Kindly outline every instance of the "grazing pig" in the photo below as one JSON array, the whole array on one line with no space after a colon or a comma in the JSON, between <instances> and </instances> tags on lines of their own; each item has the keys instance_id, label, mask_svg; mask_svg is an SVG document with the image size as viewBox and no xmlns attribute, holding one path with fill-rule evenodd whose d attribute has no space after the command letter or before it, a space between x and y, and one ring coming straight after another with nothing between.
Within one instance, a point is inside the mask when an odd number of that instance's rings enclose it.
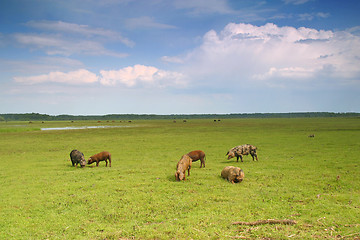
<instances>
[{"instance_id":1,"label":"grazing pig","mask_svg":"<svg viewBox=\"0 0 360 240\"><path fill-rule=\"evenodd\" d=\"M111 154L109 152L105 151L104 151L102 152L101 152L92 156L88 159L88 164L93 164L91 163L96 162L96 166L98 167L100 161L105 161L106 163L106 168L108 164L108 161L106 160L109 160L109 167L111 167Z\"/></svg>"},{"instance_id":2,"label":"grazing pig","mask_svg":"<svg viewBox=\"0 0 360 240\"><path fill-rule=\"evenodd\" d=\"M83 167L86 165L86 161L82 152L79 151L74 149L70 153L70 158L73 166L75 166L76 163L76 167L80 162L80 166Z\"/></svg>"},{"instance_id":3,"label":"grazing pig","mask_svg":"<svg viewBox=\"0 0 360 240\"><path fill-rule=\"evenodd\" d=\"M190 175L190 171L192 163L192 159L187 155L183 155L182 157L177 164L177 170L175 174L175 178L177 181L186 180L185 173L186 175L186 170L188 170L188 176Z\"/></svg>"},{"instance_id":4,"label":"grazing pig","mask_svg":"<svg viewBox=\"0 0 360 240\"><path fill-rule=\"evenodd\" d=\"M244 178L244 174L243 170L237 167L229 166L228 166L224 168L221 173L222 178L226 179L233 184L236 183L241 182Z\"/></svg>"},{"instance_id":5,"label":"grazing pig","mask_svg":"<svg viewBox=\"0 0 360 240\"><path fill-rule=\"evenodd\" d=\"M205 167L205 161L206 157L204 152L200 150L195 150L197 151L192 151L185 155L187 155L192 159L192 163L193 162L200 160L201 162L200 169L202 166Z\"/></svg>"},{"instance_id":6,"label":"grazing pig","mask_svg":"<svg viewBox=\"0 0 360 240\"><path fill-rule=\"evenodd\" d=\"M240 156L241 162L243 162L243 160L242 156L250 154L252 157L254 162L254 156L258 162L257 152L256 154L257 147L253 146L254 145L244 144L246 145L237 146L229 150L226 154L227 156L228 154L228 160L235 157L237 158L237 163L239 159Z\"/></svg>"}]
</instances>

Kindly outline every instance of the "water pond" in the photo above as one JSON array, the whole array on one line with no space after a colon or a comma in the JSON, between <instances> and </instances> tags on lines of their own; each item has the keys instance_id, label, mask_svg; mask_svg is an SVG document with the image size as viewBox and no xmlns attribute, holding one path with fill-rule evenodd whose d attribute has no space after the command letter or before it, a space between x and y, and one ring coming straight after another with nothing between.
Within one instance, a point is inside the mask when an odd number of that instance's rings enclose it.
<instances>
[{"instance_id":1,"label":"water pond","mask_svg":"<svg viewBox=\"0 0 360 240\"><path fill-rule=\"evenodd\" d=\"M61 127L45 128L41 128L42 131L59 130L71 130L88 129L105 128L116 128L131 127L129 126L87 126L73 127L69 126L71 127Z\"/></svg>"}]
</instances>

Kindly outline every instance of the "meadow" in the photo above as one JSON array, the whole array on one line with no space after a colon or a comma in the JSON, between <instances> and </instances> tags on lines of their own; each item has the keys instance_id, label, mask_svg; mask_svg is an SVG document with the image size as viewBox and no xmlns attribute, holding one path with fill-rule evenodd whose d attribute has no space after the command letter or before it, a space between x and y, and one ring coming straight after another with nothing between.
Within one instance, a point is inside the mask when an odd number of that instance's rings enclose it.
<instances>
[{"instance_id":1,"label":"meadow","mask_svg":"<svg viewBox=\"0 0 360 240\"><path fill-rule=\"evenodd\" d=\"M212 119L180 121L164 120L121 122L74 121L50 122L0 122L1 183L0 188L0 239L360 239L360 118L291 118L285 119L225 119L219 122ZM176 182L174 177L176 163L184 153L200 149L206 153L206 168L199 168L200 162L194 162L187 181ZM105 167L104 161L96 168L94 163L83 168L72 166L68 155L74 148L84 153L86 159L96 153L105 150L112 154L112 167ZM252 161L251 156L244 156L244 162L236 162L236 159L227 160L225 154L232 147L247 143L257 146L259 161ZM220 177L221 170L226 166L240 166L245 172L244 182L231 184ZM268 224L251 226L233 225L238 221L252 222L267 219L291 219L297 221L295 225ZM98 126L97 125L114 127L42 131L41 128ZM315 138L309 138L308 134L315 134Z\"/></svg>"}]
</instances>

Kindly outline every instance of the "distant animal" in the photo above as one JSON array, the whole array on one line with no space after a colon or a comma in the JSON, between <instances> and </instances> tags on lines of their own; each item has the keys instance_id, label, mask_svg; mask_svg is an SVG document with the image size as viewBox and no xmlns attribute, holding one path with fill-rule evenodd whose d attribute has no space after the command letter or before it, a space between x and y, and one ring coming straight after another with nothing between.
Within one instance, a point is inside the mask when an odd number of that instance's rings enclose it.
<instances>
[{"instance_id":1,"label":"distant animal","mask_svg":"<svg viewBox=\"0 0 360 240\"><path fill-rule=\"evenodd\" d=\"M192 151L186 154L187 155L192 159L192 163L193 162L200 160L201 161L200 168L203 166L204 168L205 166L205 161L206 157L204 152L200 150L194 150L196 151Z\"/></svg>"},{"instance_id":2,"label":"distant animal","mask_svg":"<svg viewBox=\"0 0 360 240\"><path fill-rule=\"evenodd\" d=\"M315 134L312 134L308 135L308 137L313 138L315 137Z\"/></svg>"},{"instance_id":3,"label":"distant animal","mask_svg":"<svg viewBox=\"0 0 360 240\"><path fill-rule=\"evenodd\" d=\"M80 162L80 166L83 167L86 165L86 161L84 157L84 154L81 152L75 149L70 152L70 158L73 166L77 166Z\"/></svg>"},{"instance_id":4,"label":"distant animal","mask_svg":"<svg viewBox=\"0 0 360 240\"><path fill-rule=\"evenodd\" d=\"M92 163L96 162L96 166L98 167L99 166L99 162L101 161L105 161L106 163L106 168L108 165L108 161L106 160L109 160L109 167L111 167L111 154L109 152L105 151L98 153L92 156L88 159L88 164L92 164Z\"/></svg>"},{"instance_id":5,"label":"distant animal","mask_svg":"<svg viewBox=\"0 0 360 240\"><path fill-rule=\"evenodd\" d=\"M242 163L243 161L243 155L248 155L249 153L252 157L252 158L254 162L254 156L258 162L257 152L256 154L257 147L254 146L249 144L247 144L243 145L237 146L229 150L226 154L228 156L228 160L235 157L237 158L237 163L240 157L241 161Z\"/></svg>"},{"instance_id":6,"label":"distant animal","mask_svg":"<svg viewBox=\"0 0 360 240\"><path fill-rule=\"evenodd\" d=\"M233 184L236 183L243 181L244 177L244 173L243 170L237 167L229 166L228 166L224 168L221 173L221 177L227 180Z\"/></svg>"},{"instance_id":7,"label":"distant animal","mask_svg":"<svg viewBox=\"0 0 360 240\"><path fill-rule=\"evenodd\" d=\"M178 162L176 168L177 169L175 174L175 178L177 181L186 180L186 169L188 172L188 176L190 176L190 171L192 163L192 159L187 155L183 155L179 161Z\"/></svg>"}]
</instances>

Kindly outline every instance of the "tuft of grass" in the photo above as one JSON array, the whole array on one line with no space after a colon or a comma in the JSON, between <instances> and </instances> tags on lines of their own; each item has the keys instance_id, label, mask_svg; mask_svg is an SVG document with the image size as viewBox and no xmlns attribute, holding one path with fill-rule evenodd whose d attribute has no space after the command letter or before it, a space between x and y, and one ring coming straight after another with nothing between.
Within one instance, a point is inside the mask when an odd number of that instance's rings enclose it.
<instances>
[{"instance_id":1,"label":"tuft of grass","mask_svg":"<svg viewBox=\"0 0 360 240\"><path fill-rule=\"evenodd\" d=\"M0 235L5 239L225 239L236 238L259 239L283 239L288 238L301 239L326 238L335 239L360 237L360 184L358 152L360 145L360 121L354 118L316 118L312 119L234 119L217 122L210 120L190 120L186 123L165 120L157 121L136 121L132 123L106 123L115 126L129 126L122 128L87 129L78 130L40 131L42 123L33 123L30 131L23 131L24 126L14 127L14 131L0 131L0 153L2 160L0 195ZM176 182L174 177L176 163L184 153L199 149L206 152L206 168L199 169L200 162L195 162L186 181ZM73 148L83 152L86 158L105 149L112 154L112 168L106 168L103 161L98 168L92 165L81 168L72 167L68 155ZM246 143L257 145L259 161L254 163L249 156L244 156L244 163L226 159L225 154L230 148ZM228 165L241 167L245 173L245 180L239 184L230 184L220 177L221 170ZM293 219L297 221L296 225L271 225L243 226L231 225L237 221L254 221L264 219ZM96 122L85 121L76 123L62 122L46 122L46 127L95 126ZM316 138L307 138L313 132ZM23 126L29 123L16 123ZM7 128L0 124L0 129Z\"/></svg>"}]
</instances>

